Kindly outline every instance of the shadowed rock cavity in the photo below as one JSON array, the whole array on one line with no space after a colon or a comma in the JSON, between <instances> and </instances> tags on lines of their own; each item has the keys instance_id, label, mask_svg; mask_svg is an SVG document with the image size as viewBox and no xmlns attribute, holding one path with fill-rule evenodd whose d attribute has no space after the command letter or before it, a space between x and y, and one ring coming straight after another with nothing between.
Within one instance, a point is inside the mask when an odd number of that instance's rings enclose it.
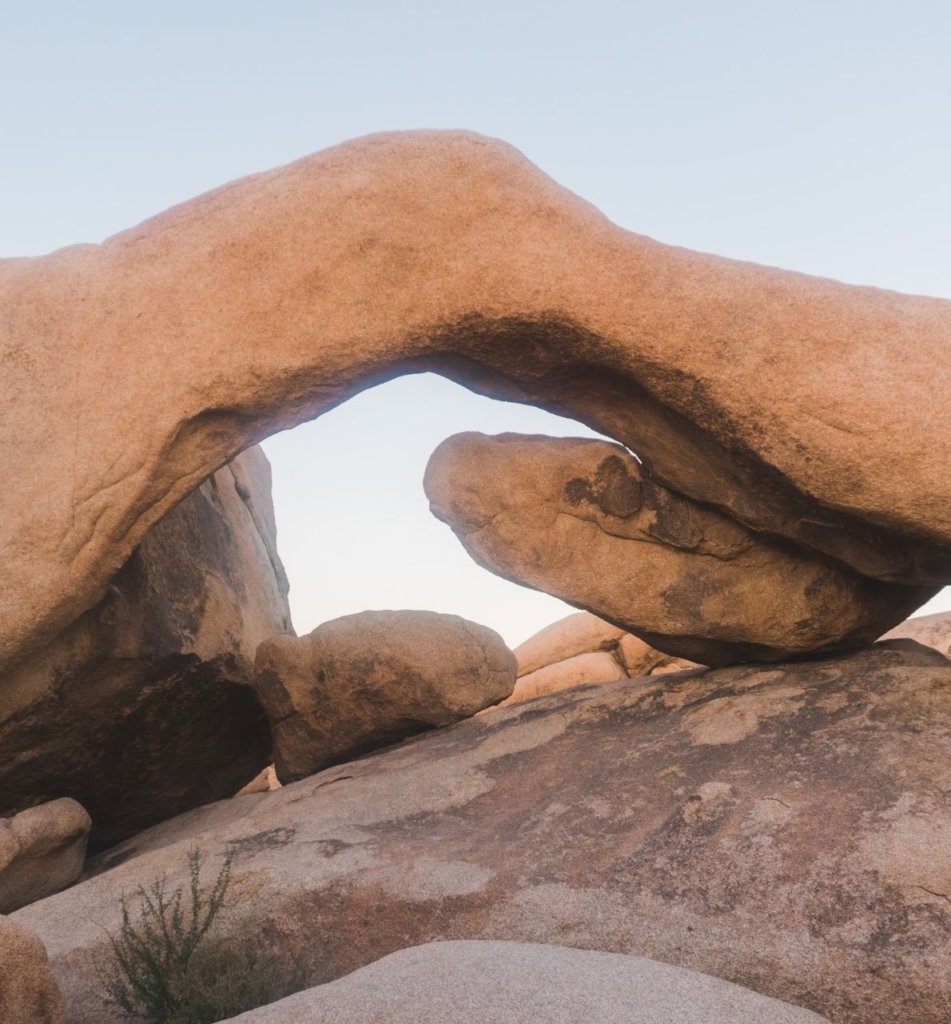
<instances>
[{"instance_id":1,"label":"shadowed rock cavity","mask_svg":"<svg viewBox=\"0 0 951 1024\"><path fill-rule=\"evenodd\" d=\"M949 475L951 302L850 286L671 248L619 229L504 144L464 132L420 132L371 136L225 186L97 245L75 246L41 258L0 260L0 470L11 485L0 491L0 672L46 643L104 598L109 582L155 522L218 467L264 436L320 414L363 388L403 372L434 369L486 393L533 403L578 418L642 454L666 486L750 526L832 555L868 576L915 584L951 580L951 479Z\"/></svg>"},{"instance_id":2,"label":"shadowed rock cavity","mask_svg":"<svg viewBox=\"0 0 951 1024\"><path fill-rule=\"evenodd\" d=\"M254 654L261 640L290 628L286 578L276 551L268 462L259 449L249 450L211 477L150 531L110 584L106 597L43 647L2 675L0 690L0 816L65 795L79 801L92 817L91 849L100 849L188 808L231 795L260 770L269 760L270 739L266 717L251 687Z\"/></svg>"},{"instance_id":3,"label":"shadowed rock cavity","mask_svg":"<svg viewBox=\"0 0 951 1024\"><path fill-rule=\"evenodd\" d=\"M933 589L884 583L861 576L839 563L784 542L758 536L719 511L690 502L657 483L623 448L602 441L505 434L494 437L470 432L446 439L431 456L424 481L432 512L450 526L476 561L503 577L551 593L637 635L659 650L706 665L777 659L869 644L932 595Z\"/></svg>"}]
</instances>

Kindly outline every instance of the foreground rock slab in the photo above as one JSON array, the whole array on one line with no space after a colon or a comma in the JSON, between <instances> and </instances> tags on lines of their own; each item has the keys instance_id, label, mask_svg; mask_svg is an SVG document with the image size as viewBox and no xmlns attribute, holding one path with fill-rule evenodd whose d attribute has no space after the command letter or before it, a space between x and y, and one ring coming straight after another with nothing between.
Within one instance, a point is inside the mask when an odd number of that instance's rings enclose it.
<instances>
[{"instance_id":1,"label":"foreground rock slab","mask_svg":"<svg viewBox=\"0 0 951 1024\"><path fill-rule=\"evenodd\" d=\"M83 870L91 820L84 808L71 798L61 798L26 810L9 819L0 819L0 914L5 914L65 888L77 879Z\"/></svg>"},{"instance_id":2,"label":"foreground rock slab","mask_svg":"<svg viewBox=\"0 0 951 1024\"><path fill-rule=\"evenodd\" d=\"M452 724L494 704L511 693L516 679L516 659L495 631L456 616L424 611L367 611L326 622L304 637L277 636L259 645L255 665L255 687L270 720L277 776L283 784L432 728Z\"/></svg>"},{"instance_id":3,"label":"foreground rock slab","mask_svg":"<svg viewBox=\"0 0 951 1024\"><path fill-rule=\"evenodd\" d=\"M941 584L951 579L951 362L951 302L842 284L669 247L620 229L503 143L463 132L412 132L362 138L203 195L97 245L76 245L41 258L0 260L0 471L9 485L0 490L0 670L46 643L105 596L110 581L156 521L202 481L251 443L308 419L396 373L435 370L497 397L530 402L582 420L642 455L671 489L759 529L825 552L879 579Z\"/></svg>"},{"instance_id":4,"label":"foreground rock slab","mask_svg":"<svg viewBox=\"0 0 951 1024\"><path fill-rule=\"evenodd\" d=\"M107 596L43 647L0 676L0 815L67 795L82 803L93 819L90 848L100 849L191 807L231 795L268 763L270 743L266 718L251 689L253 660L259 642L290 627L286 577L276 552L269 465L260 449L251 449L218 471L155 526L112 580Z\"/></svg>"},{"instance_id":5,"label":"foreground rock slab","mask_svg":"<svg viewBox=\"0 0 951 1024\"><path fill-rule=\"evenodd\" d=\"M186 881L188 852L196 846L208 853L208 873L232 852L238 900L223 925L236 935L255 935L286 962L304 958L312 985L336 978L409 945L444 939L491 939L559 944L642 956L703 972L825 1015L837 1024L947 1024L951 986L951 821L945 797L951 785L947 738L951 723L951 664L938 653L909 641L892 641L849 656L766 668L746 666L628 681L566 692L485 714L411 740L394 750L331 769L271 793L254 794L191 811L99 856L88 880L13 915L44 939L69 1006L70 1024L114 1024L100 1003L94 960L119 922L118 895L167 874L170 886Z\"/></svg>"},{"instance_id":6,"label":"foreground rock slab","mask_svg":"<svg viewBox=\"0 0 951 1024\"><path fill-rule=\"evenodd\" d=\"M580 605L664 652L703 664L720 665L744 661L773 661L824 650L846 649L871 642L925 601L933 591L871 580L829 560L761 538L715 510L701 508L661 486L621 446L594 440L506 434L495 436L467 432L446 439L429 458L424 484L433 514L448 524L476 561L493 572Z\"/></svg>"},{"instance_id":7,"label":"foreground rock slab","mask_svg":"<svg viewBox=\"0 0 951 1024\"><path fill-rule=\"evenodd\" d=\"M485 941L458 941L425 944L394 953L337 981L302 992L232 1019L232 1024L500 1024L749 1024L822 1024L826 1018L699 973L641 958L548 945Z\"/></svg>"},{"instance_id":8,"label":"foreground rock slab","mask_svg":"<svg viewBox=\"0 0 951 1024\"><path fill-rule=\"evenodd\" d=\"M0 1021L4 1024L64 1024L64 1010L62 998L50 971L46 950L38 938L27 930L0 915Z\"/></svg>"}]
</instances>

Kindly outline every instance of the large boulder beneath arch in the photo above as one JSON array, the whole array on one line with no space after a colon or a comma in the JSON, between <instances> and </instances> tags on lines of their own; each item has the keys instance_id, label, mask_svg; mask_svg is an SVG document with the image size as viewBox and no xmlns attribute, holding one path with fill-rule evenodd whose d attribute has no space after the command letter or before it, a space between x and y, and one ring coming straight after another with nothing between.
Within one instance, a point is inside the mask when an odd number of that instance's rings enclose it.
<instances>
[{"instance_id":1,"label":"large boulder beneath arch","mask_svg":"<svg viewBox=\"0 0 951 1024\"><path fill-rule=\"evenodd\" d=\"M276 773L283 784L430 729L454 723L494 704L511 694L516 678L516 659L495 631L457 616L425 611L386 611L360 612L325 622L305 637L278 636L261 643L255 659L255 688L270 720Z\"/></svg>"},{"instance_id":2,"label":"large boulder beneath arch","mask_svg":"<svg viewBox=\"0 0 951 1024\"><path fill-rule=\"evenodd\" d=\"M710 666L750 660L774 660L870 643L928 598L931 590L871 580L821 556L758 536L716 510L703 508L662 487L620 446L596 440L465 433L448 438L432 454L424 478L432 512L449 525L476 561L500 575L547 592L588 610L668 653Z\"/></svg>"},{"instance_id":3,"label":"large boulder beneath arch","mask_svg":"<svg viewBox=\"0 0 951 1024\"><path fill-rule=\"evenodd\" d=\"M220 470L155 525L111 582L107 596L43 647L3 674L0 694L0 814L9 814L61 796L77 799L92 817L91 848L102 848L191 807L231 795L267 763L270 747L267 721L251 687L254 652L264 638L290 629L286 577L276 552L269 465L260 449L251 449Z\"/></svg>"},{"instance_id":4,"label":"large boulder beneath arch","mask_svg":"<svg viewBox=\"0 0 951 1024\"><path fill-rule=\"evenodd\" d=\"M228 185L97 245L73 246L42 258L0 260L0 470L9 485L0 490L0 671L39 649L105 597L109 582L156 520L249 443L321 413L361 389L402 371L437 370L489 394L535 403L582 420L641 454L671 489L760 530L827 553L869 576L914 584L951 580L951 499L949 402L951 302L861 288L667 247L618 228L502 143L467 133L423 132L370 136Z\"/></svg>"},{"instance_id":5,"label":"large boulder beneath arch","mask_svg":"<svg viewBox=\"0 0 951 1024\"><path fill-rule=\"evenodd\" d=\"M101 1009L94 957L120 919L117 895L166 874L171 886L187 879L188 852L197 845L209 855L209 873L230 850L240 899L222 924L225 934L261 936L277 957L303 958L313 984L334 979L408 945L443 939L492 939L548 943L634 954L697 970L826 1015L837 1024L947 1024L951 986L951 824L946 799L951 780L946 738L951 724L951 666L942 655L909 641L892 641L850 655L785 665L732 667L569 691L482 715L284 787L191 811L99 856L85 882L13 915L44 938L70 1008L70 1024L115 1024Z\"/></svg>"}]
</instances>

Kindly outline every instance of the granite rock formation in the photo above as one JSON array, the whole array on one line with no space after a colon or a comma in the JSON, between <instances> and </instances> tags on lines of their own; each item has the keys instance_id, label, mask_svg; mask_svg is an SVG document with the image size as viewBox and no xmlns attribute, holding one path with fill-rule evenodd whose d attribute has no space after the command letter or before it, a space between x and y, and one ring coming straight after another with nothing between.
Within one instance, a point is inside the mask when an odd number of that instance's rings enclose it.
<instances>
[{"instance_id":1,"label":"granite rock formation","mask_svg":"<svg viewBox=\"0 0 951 1024\"><path fill-rule=\"evenodd\" d=\"M756 1024L828 1024L825 1018L699 973L637 957L537 944L483 941L435 942L398 951L333 983L308 990L232 1019L231 1024L500 1024Z\"/></svg>"},{"instance_id":2,"label":"granite rock formation","mask_svg":"<svg viewBox=\"0 0 951 1024\"><path fill-rule=\"evenodd\" d=\"M444 939L490 939L546 943L632 954L703 972L824 1015L837 1024L947 1024L951 989L951 822L945 797L951 785L946 739L951 722L951 664L939 653L909 641L890 641L854 654L787 665L731 667L568 691L488 713L421 736L371 758L333 768L273 792L254 794L191 811L98 856L85 883L16 912L13 918L43 938L70 1009L70 1024L114 1024L102 1011L93 961L120 914L115 896L167 874L170 886L186 879L188 850L206 850L210 872L230 850L241 898L226 926L236 934L258 936L276 956L306 957L312 985L332 980L409 945Z\"/></svg>"},{"instance_id":3,"label":"granite rock formation","mask_svg":"<svg viewBox=\"0 0 951 1024\"><path fill-rule=\"evenodd\" d=\"M91 820L85 810L74 800L63 798L30 808L8 819L0 819L0 914L5 914L58 891L74 882L83 870Z\"/></svg>"},{"instance_id":4,"label":"granite rock formation","mask_svg":"<svg viewBox=\"0 0 951 1024\"><path fill-rule=\"evenodd\" d=\"M91 848L102 848L186 809L233 794L269 761L270 743L266 718L251 688L254 652L264 638L290 629L286 580L275 546L269 466L261 451L253 448L216 473L152 528L124 566L112 577L106 597L40 649L0 675L0 814L9 814L64 795L79 801L92 817Z\"/></svg>"},{"instance_id":5,"label":"granite rock formation","mask_svg":"<svg viewBox=\"0 0 951 1024\"><path fill-rule=\"evenodd\" d=\"M659 484L754 529L827 554L872 578L937 586L951 579L950 364L951 302L857 287L672 248L622 230L502 143L464 132L416 132L370 136L222 187L96 245L77 245L43 257L0 260L0 472L15 485L0 490L0 674L43 647L106 597L110 583L151 528L189 492L248 445L329 409L361 389L403 372L435 370L486 393L539 405L580 419L641 455Z\"/></svg>"},{"instance_id":6,"label":"granite rock formation","mask_svg":"<svg viewBox=\"0 0 951 1024\"><path fill-rule=\"evenodd\" d=\"M540 589L587 609L664 652L710 666L753 660L773 661L823 650L854 648L870 642L903 619L931 593L927 589L880 582L786 543L772 543L715 510L698 507L655 482L628 452L617 445L595 440L504 434L495 437L470 432L446 439L431 456L424 478L432 512L450 526L476 562L509 579Z\"/></svg>"},{"instance_id":7,"label":"granite rock formation","mask_svg":"<svg viewBox=\"0 0 951 1024\"><path fill-rule=\"evenodd\" d=\"M255 687L271 723L276 773L284 784L416 734L466 718L510 695L515 682L516 660L496 632L456 616L424 611L367 611L326 622L304 637L277 636L260 644L255 663Z\"/></svg>"}]
</instances>

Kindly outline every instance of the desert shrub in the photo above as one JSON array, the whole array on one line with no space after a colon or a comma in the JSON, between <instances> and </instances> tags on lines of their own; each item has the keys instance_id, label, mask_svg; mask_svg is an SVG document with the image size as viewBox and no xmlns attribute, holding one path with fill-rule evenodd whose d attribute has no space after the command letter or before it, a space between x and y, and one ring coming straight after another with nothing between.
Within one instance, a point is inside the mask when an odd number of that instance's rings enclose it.
<instances>
[{"instance_id":1,"label":"desert shrub","mask_svg":"<svg viewBox=\"0 0 951 1024\"><path fill-rule=\"evenodd\" d=\"M223 939L210 931L226 904L232 880L232 859L228 856L211 885L204 885L201 878L202 856L196 849L189 854L189 882L170 891L164 877L136 890L133 907L126 895L121 898L121 923L118 935L110 936L110 955L98 972L105 991L105 1002L133 1018L153 1024L210 1024L280 999L303 986L305 979L299 964L284 965L260 945L259 936L248 931Z\"/></svg>"}]
</instances>

